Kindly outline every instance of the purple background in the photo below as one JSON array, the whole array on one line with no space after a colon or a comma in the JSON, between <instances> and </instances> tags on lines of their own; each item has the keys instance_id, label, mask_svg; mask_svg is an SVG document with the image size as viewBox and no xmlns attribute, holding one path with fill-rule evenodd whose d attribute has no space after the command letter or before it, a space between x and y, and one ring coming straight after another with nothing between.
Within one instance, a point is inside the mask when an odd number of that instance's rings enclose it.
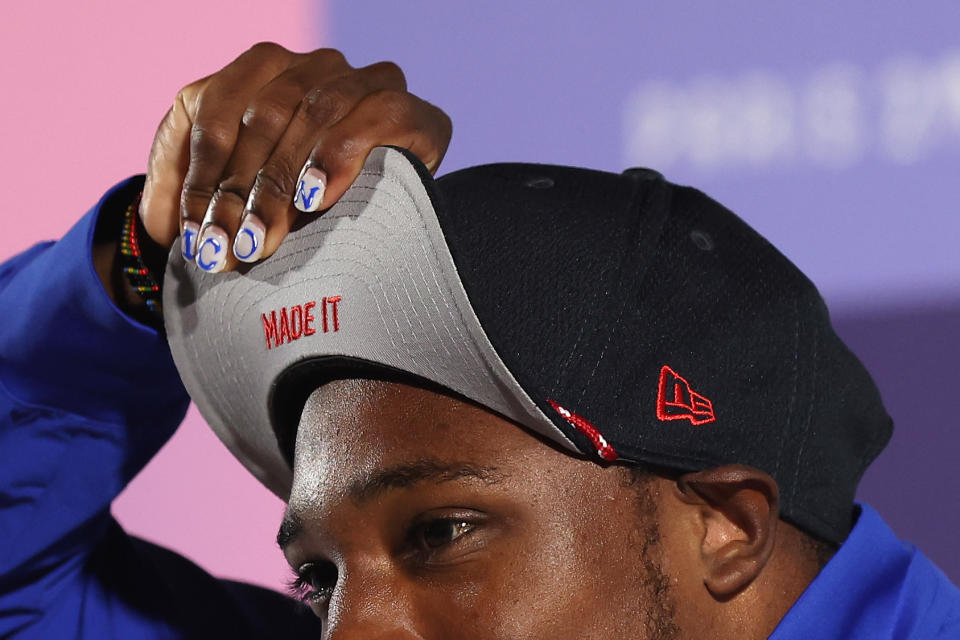
<instances>
[{"instance_id":1,"label":"purple background","mask_svg":"<svg viewBox=\"0 0 960 640\"><path fill-rule=\"evenodd\" d=\"M442 172L482 162L516 160L571 164L613 170L644 164L661 170L673 181L698 186L740 214L800 266L819 285L831 308L839 331L875 375L897 426L893 440L864 478L859 496L877 507L901 537L914 541L956 581L960 579L960 555L953 550L960 525L960 482L954 472L960 437L956 429L960 314L960 39L960 5L952 0L924 2L922 13L873 1L782 3L735 2L713 3L564 2L541 0L465 4L437 0L396 3L351 0L330 3L332 45L343 49L354 65L392 58L406 70L410 89L443 107L454 120L454 139Z\"/></svg>"}]
</instances>

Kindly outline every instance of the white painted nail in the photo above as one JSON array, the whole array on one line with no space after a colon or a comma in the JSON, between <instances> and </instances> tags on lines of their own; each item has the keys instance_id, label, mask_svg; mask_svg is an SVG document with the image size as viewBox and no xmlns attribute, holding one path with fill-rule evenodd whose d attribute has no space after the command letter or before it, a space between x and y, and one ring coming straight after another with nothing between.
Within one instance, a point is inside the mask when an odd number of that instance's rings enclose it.
<instances>
[{"instance_id":1,"label":"white painted nail","mask_svg":"<svg viewBox=\"0 0 960 640\"><path fill-rule=\"evenodd\" d=\"M326 172L313 166L305 165L299 177L294 198L294 204L299 211L306 212L314 212L321 208L327 181Z\"/></svg>"},{"instance_id":2,"label":"white painted nail","mask_svg":"<svg viewBox=\"0 0 960 640\"><path fill-rule=\"evenodd\" d=\"M266 229L264 224L255 214L249 213L244 218L233 243L233 252L237 259L241 261L250 263L258 261L262 254Z\"/></svg>"},{"instance_id":3,"label":"white painted nail","mask_svg":"<svg viewBox=\"0 0 960 640\"><path fill-rule=\"evenodd\" d=\"M226 264L229 241L227 234L221 229L214 225L208 225L204 231L198 246L196 261L198 266L205 271L213 273L222 271Z\"/></svg>"},{"instance_id":4,"label":"white painted nail","mask_svg":"<svg viewBox=\"0 0 960 640\"><path fill-rule=\"evenodd\" d=\"M199 225L191 221L184 221L181 243L182 254L186 260L191 261L195 260L197 247L198 235L200 230Z\"/></svg>"}]
</instances>

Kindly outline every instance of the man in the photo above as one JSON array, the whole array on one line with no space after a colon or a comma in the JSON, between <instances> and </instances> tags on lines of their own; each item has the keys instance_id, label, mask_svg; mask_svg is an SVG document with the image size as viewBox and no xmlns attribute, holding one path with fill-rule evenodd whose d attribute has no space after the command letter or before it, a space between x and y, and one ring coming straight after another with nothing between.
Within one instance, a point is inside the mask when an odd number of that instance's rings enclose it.
<instances>
[{"instance_id":1,"label":"man","mask_svg":"<svg viewBox=\"0 0 960 640\"><path fill-rule=\"evenodd\" d=\"M960 623L957 591L923 556L898 542L874 512L851 502L857 479L889 437L889 424L867 374L833 335L815 291L796 269L731 214L692 190L675 187L646 169L615 175L556 167L494 164L431 180L450 135L446 119L393 84L386 102L370 72L350 72L326 53L304 58L263 46L186 91L157 135L142 212L145 229L163 247L177 236L177 194L184 183L182 238L164 284L165 329L184 381L213 428L252 472L289 502L278 540L298 578L297 592L320 617L327 638L385 638L956 637ZM7 264L0 294L38 313L6 322L2 332L4 534L18 533L0 580L0 632L23 636L254 636L319 630L269 594L214 581L176 557L127 538L109 520L105 506L181 417L185 400L160 339L104 306L92 279L66 275L95 225L92 216L57 245L35 249ZM140 235L123 235L119 262L144 261L122 280L107 222L96 223L95 262L107 290L148 323L159 298L141 277L159 273L163 261ZM290 100L271 137L255 130L258 95L274 90ZM99 209L123 208L137 196L135 182L110 193ZM287 204L313 209L317 198L330 211L301 225ZM103 375L64 384L52 362L67 376L83 365Z\"/></svg>"},{"instance_id":2,"label":"man","mask_svg":"<svg viewBox=\"0 0 960 640\"><path fill-rule=\"evenodd\" d=\"M890 421L868 374L834 334L817 291L793 265L735 216L695 190L669 184L652 170L634 169L620 175L549 165L500 164L465 169L435 180L409 151L374 148L354 184L335 207L291 233L271 258L236 275L209 274L182 260L172 262L167 272L165 327L183 381L213 429L247 467L289 504L277 539L298 579L298 589L334 638L853 638L957 636L960 594L923 556L900 543L870 507L852 502L859 475L890 438Z\"/></svg>"}]
</instances>

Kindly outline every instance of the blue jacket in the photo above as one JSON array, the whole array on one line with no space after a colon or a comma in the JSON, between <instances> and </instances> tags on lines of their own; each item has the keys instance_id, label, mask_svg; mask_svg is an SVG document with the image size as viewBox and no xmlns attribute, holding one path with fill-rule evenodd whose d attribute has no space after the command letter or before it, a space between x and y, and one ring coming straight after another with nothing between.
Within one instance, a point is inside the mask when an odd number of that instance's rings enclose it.
<instances>
[{"instance_id":1,"label":"blue jacket","mask_svg":"<svg viewBox=\"0 0 960 640\"><path fill-rule=\"evenodd\" d=\"M128 319L108 299L91 264L91 247L99 215L122 208L142 184L142 176L119 184L59 242L38 245L0 265L0 517L0 638L215 638L319 637L320 623L300 604L272 591L216 579L178 555L125 534L110 514L110 503L175 431L189 403L163 339L153 330ZM960 593L921 553L897 540L873 510L864 506L850 538L793 607L772 636L777 639L884 638L960 638Z\"/></svg>"}]
</instances>

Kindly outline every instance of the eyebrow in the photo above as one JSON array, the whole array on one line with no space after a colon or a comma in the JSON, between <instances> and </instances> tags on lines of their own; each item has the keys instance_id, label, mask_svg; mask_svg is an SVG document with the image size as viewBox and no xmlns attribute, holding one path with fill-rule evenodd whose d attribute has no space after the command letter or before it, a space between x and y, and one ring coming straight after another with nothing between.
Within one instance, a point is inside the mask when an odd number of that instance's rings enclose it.
<instances>
[{"instance_id":1,"label":"eyebrow","mask_svg":"<svg viewBox=\"0 0 960 640\"><path fill-rule=\"evenodd\" d=\"M347 491L351 499L361 505L391 490L408 488L425 481L441 484L466 478L477 479L486 484L497 484L507 477L498 467L480 465L465 461L448 462L430 458L422 458L377 470L351 483ZM286 514L277 535L277 543L282 550L301 534L305 526L297 511Z\"/></svg>"}]
</instances>

